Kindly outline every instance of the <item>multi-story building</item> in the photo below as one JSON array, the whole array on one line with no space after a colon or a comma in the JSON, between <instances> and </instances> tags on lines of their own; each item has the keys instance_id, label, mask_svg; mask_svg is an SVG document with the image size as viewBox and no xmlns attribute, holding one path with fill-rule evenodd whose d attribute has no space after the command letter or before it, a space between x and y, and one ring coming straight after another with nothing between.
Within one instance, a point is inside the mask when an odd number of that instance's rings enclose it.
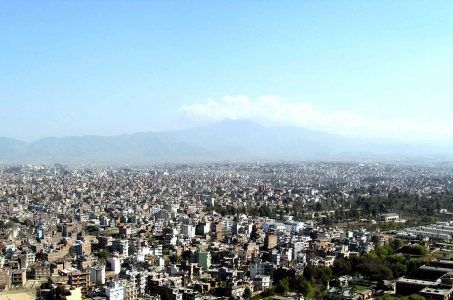
<instances>
[{"instance_id":1,"label":"multi-story building","mask_svg":"<svg viewBox=\"0 0 453 300\"><path fill-rule=\"evenodd\" d=\"M75 241L74 242L72 248L72 252L79 256L83 256L91 253L91 243L87 241L77 240Z\"/></svg>"},{"instance_id":2,"label":"multi-story building","mask_svg":"<svg viewBox=\"0 0 453 300\"><path fill-rule=\"evenodd\" d=\"M199 251L197 254L197 261L201 268L202 268L205 270L209 269L211 265L211 256L210 252L204 251Z\"/></svg>"},{"instance_id":3,"label":"multi-story building","mask_svg":"<svg viewBox=\"0 0 453 300\"><path fill-rule=\"evenodd\" d=\"M90 272L90 284L92 285L101 284L105 284L106 274L105 265L99 265L95 266L89 267L87 271Z\"/></svg>"},{"instance_id":4,"label":"multi-story building","mask_svg":"<svg viewBox=\"0 0 453 300\"><path fill-rule=\"evenodd\" d=\"M121 270L121 263L119 258L115 257L111 257L106 261L109 263L110 267L109 269L115 273L113 274L119 274Z\"/></svg>"},{"instance_id":5,"label":"multi-story building","mask_svg":"<svg viewBox=\"0 0 453 300\"><path fill-rule=\"evenodd\" d=\"M258 260L254 260L256 261L251 262L249 266L250 278L254 279L256 276L260 275L264 275L271 276L273 271L273 267L272 263L266 262L262 262Z\"/></svg>"},{"instance_id":6,"label":"multi-story building","mask_svg":"<svg viewBox=\"0 0 453 300\"><path fill-rule=\"evenodd\" d=\"M27 269L28 268L35 263L35 253L34 253L30 251L28 252L23 252L20 256L20 262L21 268Z\"/></svg>"},{"instance_id":7,"label":"multi-story building","mask_svg":"<svg viewBox=\"0 0 453 300\"><path fill-rule=\"evenodd\" d=\"M122 280L122 285L124 288L124 300L134 300L138 299L138 290L135 284L127 280Z\"/></svg>"},{"instance_id":8,"label":"multi-story building","mask_svg":"<svg viewBox=\"0 0 453 300\"><path fill-rule=\"evenodd\" d=\"M269 233L266 235L265 242L265 248L268 249L272 249L276 247L278 242L278 238L276 234L274 233Z\"/></svg>"},{"instance_id":9,"label":"multi-story building","mask_svg":"<svg viewBox=\"0 0 453 300\"><path fill-rule=\"evenodd\" d=\"M112 281L107 284L107 285L104 290L106 297L107 295L108 300L121 300L125 299L125 289L121 283L117 281Z\"/></svg>"},{"instance_id":10,"label":"multi-story building","mask_svg":"<svg viewBox=\"0 0 453 300\"><path fill-rule=\"evenodd\" d=\"M183 224L181 228L181 231L183 235L189 238L191 238L195 237L195 226L186 224Z\"/></svg>"},{"instance_id":11,"label":"multi-story building","mask_svg":"<svg viewBox=\"0 0 453 300\"><path fill-rule=\"evenodd\" d=\"M11 284L11 280L12 278L11 274L11 270L8 268L0 268L0 289L9 288Z\"/></svg>"},{"instance_id":12,"label":"multi-story building","mask_svg":"<svg viewBox=\"0 0 453 300\"><path fill-rule=\"evenodd\" d=\"M113 249L118 252L118 253L124 257L128 257L129 255L129 241L124 239L116 239L118 240L114 240L112 244Z\"/></svg>"},{"instance_id":13,"label":"multi-story building","mask_svg":"<svg viewBox=\"0 0 453 300\"><path fill-rule=\"evenodd\" d=\"M73 271L68 273L68 284L74 287L81 287L83 295L84 293L85 295L88 288L89 288L90 282L90 273L88 272Z\"/></svg>"},{"instance_id":14,"label":"multi-story building","mask_svg":"<svg viewBox=\"0 0 453 300\"><path fill-rule=\"evenodd\" d=\"M11 284L15 286L24 286L27 280L26 274L26 270L24 269L17 269L15 270L11 270Z\"/></svg>"}]
</instances>

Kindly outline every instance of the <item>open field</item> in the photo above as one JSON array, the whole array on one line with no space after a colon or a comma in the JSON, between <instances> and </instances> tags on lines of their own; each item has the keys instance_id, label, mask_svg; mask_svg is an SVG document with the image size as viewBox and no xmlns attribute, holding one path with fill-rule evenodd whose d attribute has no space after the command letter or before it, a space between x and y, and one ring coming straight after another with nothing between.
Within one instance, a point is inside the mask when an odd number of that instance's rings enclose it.
<instances>
[{"instance_id":1,"label":"open field","mask_svg":"<svg viewBox=\"0 0 453 300\"><path fill-rule=\"evenodd\" d=\"M34 290L8 290L10 291L1 292L0 295L0 300L32 300L36 299L36 291Z\"/></svg>"}]
</instances>

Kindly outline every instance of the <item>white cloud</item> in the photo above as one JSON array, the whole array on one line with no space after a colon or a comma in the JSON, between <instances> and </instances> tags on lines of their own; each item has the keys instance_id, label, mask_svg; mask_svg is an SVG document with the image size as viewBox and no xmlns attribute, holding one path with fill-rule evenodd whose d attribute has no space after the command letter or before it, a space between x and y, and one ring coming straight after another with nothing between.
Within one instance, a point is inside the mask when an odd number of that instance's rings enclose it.
<instances>
[{"instance_id":1,"label":"white cloud","mask_svg":"<svg viewBox=\"0 0 453 300\"><path fill-rule=\"evenodd\" d=\"M351 111L340 110L336 111L324 111L309 103L290 101L279 96L264 96L253 100L246 96L226 96L219 100L208 100L207 102L180 106L180 112L194 120L208 122L219 121L227 119L236 120L251 120L269 126L289 125L296 126L354 137L364 137L411 140L416 141L439 141L450 142L453 138L453 120L417 120L405 117L393 118L384 118L364 116Z\"/></svg>"}]
</instances>

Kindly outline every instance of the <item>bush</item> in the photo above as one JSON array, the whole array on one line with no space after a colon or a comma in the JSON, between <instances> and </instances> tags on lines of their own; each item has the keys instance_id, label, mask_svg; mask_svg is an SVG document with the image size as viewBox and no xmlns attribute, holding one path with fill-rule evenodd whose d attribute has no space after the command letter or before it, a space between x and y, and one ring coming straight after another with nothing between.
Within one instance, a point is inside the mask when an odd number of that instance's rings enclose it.
<instances>
[{"instance_id":1,"label":"bush","mask_svg":"<svg viewBox=\"0 0 453 300\"><path fill-rule=\"evenodd\" d=\"M418 245L406 245L401 248L401 252L405 254L414 255L424 256L428 255L429 252L427 247L426 246Z\"/></svg>"},{"instance_id":2,"label":"bush","mask_svg":"<svg viewBox=\"0 0 453 300\"><path fill-rule=\"evenodd\" d=\"M364 276L373 280L388 280L393 278L393 274L389 267L386 267L388 266L382 264L378 264L374 262L364 262L364 263L357 265L357 271Z\"/></svg>"},{"instance_id":3,"label":"bush","mask_svg":"<svg viewBox=\"0 0 453 300\"><path fill-rule=\"evenodd\" d=\"M352 269L351 264L347 259L341 258L339 258L335 260L333 266L332 271L335 276L340 276L350 274Z\"/></svg>"},{"instance_id":4,"label":"bush","mask_svg":"<svg viewBox=\"0 0 453 300\"><path fill-rule=\"evenodd\" d=\"M284 278L279 281L275 289L275 291L276 293L286 295L290 290L289 286L289 282L288 279Z\"/></svg>"},{"instance_id":5,"label":"bush","mask_svg":"<svg viewBox=\"0 0 453 300\"><path fill-rule=\"evenodd\" d=\"M245 299L250 299L252 295L252 293L250 289L250 288L247 287L244 291L243 296Z\"/></svg>"},{"instance_id":6,"label":"bush","mask_svg":"<svg viewBox=\"0 0 453 300\"><path fill-rule=\"evenodd\" d=\"M309 281L314 282L320 283L322 284L326 282L332 278L332 270L331 268L322 266L318 267L313 266L309 265L304 270L303 276Z\"/></svg>"}]
</instances>

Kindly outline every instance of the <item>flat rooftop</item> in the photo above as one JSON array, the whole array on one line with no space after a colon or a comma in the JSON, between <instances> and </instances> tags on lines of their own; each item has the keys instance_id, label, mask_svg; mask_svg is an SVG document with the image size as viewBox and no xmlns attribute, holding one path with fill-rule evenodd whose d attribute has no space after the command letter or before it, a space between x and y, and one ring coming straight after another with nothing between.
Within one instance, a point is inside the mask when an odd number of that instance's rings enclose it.
<instances>
[{"instance_id":1,"label":"flat rooftop","mask_svg":"<svg viewBox=\"0 0 453 300\"><path fill-rule=\"evenodd\" d=\"M433 258L432 263L437 263L450 266L453 268L453 260L439 259L434 259Z\"/></svg>"},{"instance_id":2,"label":"flat rooftop","mask_svg":"<svg viewBox=\"0 0 453 300\"><path fill-rule=\"evenodd\" d=\"M449 288L429 287L425 287L419 292L421 293L433 295L439 295L444 296L449 294L453 292L453 288L447 289Z\"/></svg>"},{"instance_id":3,"label":"flat rooftop","mask_svg":"<svg viewBox=\"0 0 453 300\"><path fill-rule=\"evenodd\" d=\"M451 268L447 268L434 266L430 266L424 265L419 268L419 270L436 271L444 272L447 273L453 271L453 269Z\"/></svg>"},{"instance_id":4,"label":"flat rooftop","mask_svg":"<svg viewBox=\"0 0 453 300\"><path fill-rule=\"evenodd\" d=\"M407 277L402 277L398 279L397 282L408 283L414 284L428 286L433 285L437 282L432 281L422 280L406 278Z\"/></svg>"}]
</instances>

